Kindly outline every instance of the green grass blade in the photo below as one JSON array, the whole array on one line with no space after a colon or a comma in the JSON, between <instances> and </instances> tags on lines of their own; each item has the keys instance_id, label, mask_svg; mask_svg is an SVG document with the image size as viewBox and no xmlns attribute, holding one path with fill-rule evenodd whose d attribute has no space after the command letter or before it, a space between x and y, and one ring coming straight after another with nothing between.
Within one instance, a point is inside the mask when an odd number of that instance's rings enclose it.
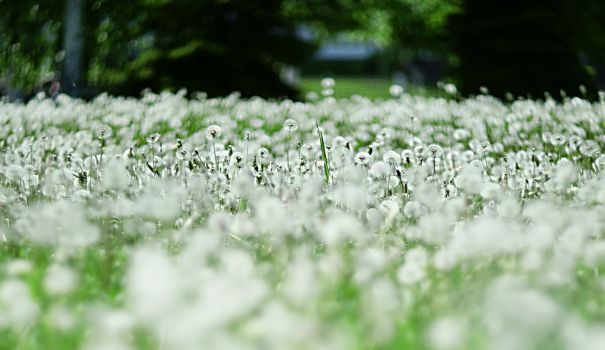
<instances>
[{"instance_id":1,"label":"green grass blade","mask_svg":"<svg viewBox=\"0 0 605 350\"><path fill-rule=\"evenodd\" d=\"M330 182L330 170L327 155L325 144L322 132L321 131L318 122L316 122L316 125L318 133L321 149L322 155L322 159L324 163L324 170L326 185L329 186Z\"/></svg>"}]
</instances>

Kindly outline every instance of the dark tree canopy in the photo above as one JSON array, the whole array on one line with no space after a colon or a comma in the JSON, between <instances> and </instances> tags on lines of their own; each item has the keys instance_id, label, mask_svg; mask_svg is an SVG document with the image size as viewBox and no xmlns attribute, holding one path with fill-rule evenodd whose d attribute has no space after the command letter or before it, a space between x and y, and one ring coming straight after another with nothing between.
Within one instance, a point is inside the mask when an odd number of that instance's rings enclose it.
<instances>
[{"instance_id":1,"label":"dark tree canopy","mask_svg":"<svg viewBox=\"0 0 605 350\"><path fill-rule=\"evenodd\" d=\"M297 65L310 58L317 44L301 40L295 33L300 24L313 29L318 41L346 32L344 36L368 39L382 44L379 61L399 70L417 57L437 58L444 66L448 59L454 63L453 77L463 94L477 94L481 86L487 86L492 94L503 96L508 92L540 98L547 92L556 97L562 89L571 95L581 94L579 85L584 85L589 96L594 96L597 89L594 72L588 65L605 59L605 0L513 0L503 3L484 0L132 0L71 0L82 2L82 19L80 55L66 54L66 22L69 0L0 0L0 89L28 91L67 70L69 58L77 56L81 66L82 85L92 87L88 94L103 91L135 95L145 88L156 90L187 88L189 92L204 91L215 97L239 90L244 96L297 97L297 90L280 80L280 69Z\"/></svg>"},{"instance_id":2,"label":"dark tree canopy","mask_svg":"<svg viewBox=\"0 0 605 350\"><path fill-rule=\"evenodd\" d=\"M140 70L133 71L134 83L127 88L139 90L144 87L155 89L167 88L176 89L184 87L192 91L203 91L213 95L225 95L238 90L245 96L257 95L278 97L283 96L294 97L297 91L280 80L279 71L284 65L300 63L312 54L314 46L304 42L295 35L295 23L284 16L281 10L283 0L264 0L261 7L256 2L244 0L214 1L181 0L150 3L145 5L142 27L154 42L150 51L140 53Z\"/></svg>"},{"instance_id":3,"label":"dark tree canopy","mask_svg":"<svg viewBox=\"0 0 605 350\"><path fill-rule=\"evenodd\" d=\"M481 0L463 0L459 11L449 17L449 32L452 37L452 49L457 58L458 63L455 69L455 77L461 91L466 94L477 94L481 86L487 87L492 95L503 96L508 92L517 95L529 95L535 98L543 97L546 91L555 97L560 97L560 89L571 95L581 95L581 84L590 96L594 96L597 89L595 78L589 72L580 54L588 51L595 46L584 38L585 30L594 31L599 29L589 20L593 15L585 12L591 8L577 8L568 6L569 1L561 0L512 0L497 6L494 2ZM587 17L585 23L578 22L582 15ZM595 4L589 0L581 0L589 4Z\"/></svg>"},{"instance_id":4,"label":"dark tree canopy","mask_svg":"<svg viewBox=\"0 0 605 350\"><path fill-rule=\"evenodd\" d=\"M138 94L144 87L156 90L186 88L190 91L204 91L212 95L223 95L239 90L244 96L259 95L266 97L297 96L296 89L281 81L279 74L282 67L299 63L312 55L315 46L300 39L295 35L297 11L287 10L291 0L264 0L260 6L258 2L242 0L85 0L82 13L84 46L82 74L86 85L119 93ZM30 90L56 72L64 71L64 37L66 0L0 0L0 50L0 76L3 84L25 91ZM306 18L313 18L310 12Z\"/></svg>"}]
</instances>

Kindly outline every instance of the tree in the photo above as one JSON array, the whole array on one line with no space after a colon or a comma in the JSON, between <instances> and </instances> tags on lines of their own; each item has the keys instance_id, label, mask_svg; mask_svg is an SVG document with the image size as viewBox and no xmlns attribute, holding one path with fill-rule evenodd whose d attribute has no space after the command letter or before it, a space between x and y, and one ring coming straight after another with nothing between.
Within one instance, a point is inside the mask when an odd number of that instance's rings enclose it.
<instances>
[{"instance_id":1,"label":"tree","mask_svg":"<svg viewBox=\"0 0 605 350\"><path fill-rule=\"evenodd\" d=\"M129 59L129 48L140 31L132 29L130 23L136 23L135 8L126 2L114 0L98 0L86 2L82 0L24 0L16 1L0 0L0 50L0 85L4 84L13 97L18 97L18 93L27 94L39 88L43 82L57 78L59 72L62 72L63 91L76 95L88 92L82 89L89 83L99 86L106 86L123 81L127 77L126 69Z\"/></svg>"},{"instance_id":2,"label":"tree","mask_svg":"<svg viewBox=\"0 0 605 350\"><path fill-rule=\"evenodd\" d=\"M478 0L463 0L459 11L449 18L448 27L453 39L453 52L457 57L458 63L455 68L455 75L461 91L466 94L478 93L480 86L486 86L491 93L497 96L503 96L507 93L518 95L529 95L535 98L541 97L546 91L555 97L560 97L559 91L564 89L568 95L582 95L581 84L590 96L596 95L597 86L594 77L590 73L581 57L583 53L589 53L602 44L599 33L603 33L603 24L596 19L599 13L603 14L603 7L598 0L579 0L583 4L569 2L564 0L537 0L531 1L513 0L496 7L493 2Z\"/></svg>"},{"instance_id":3,"label":"tree","mask_svg":"<svg viewBox=\"0 0 605 350\"><path fill-rule=\"evenodd\" d=\"M57 51L59 22L55 20L60 17L61 10L48 1L39 2L34 0L28 0L14 1L0 0L0 47L0 77L9 97L14 98L18 97L21 91L30 89L53 73Z\"/></svg>"},{"instance_id":4,"label":"tree","mask_svg":"<svg viewBox=\"0 0 605 350\"><path fill-rule=\"evenodd\" d=\"M64 47L65 57L62 78L65 92L75 96L79 96L83 79L84 37L84 27L83 20L84 12L83 6L84 0L67 0L65 8L64 31Z\"/></svg>"},{"instance_id":5,"label":"tree","mask_svg":"<svg viewBox=\"0 0 605 350\"><path fill-rule=\"evenodd\" d=\"M61 71L63 91L74 95L87 94L83 87L89 85L99 89L132 94L137 94L144 88L150 87L155 90L187 88L191 91L198 90L205 91L212 95L224 95L236 90L246 96L259 95L267 97L296 96L296 89L283 83L278 76L282 67L300 62L313 53L314 45L303 41L296 36L297 19L287 9L289 0L266 0L260 7L258 3L241 0L134 0L130 1L112 0L23 0L19 2L0 0L0 11L4 10L0 21L3 55L0 59L0 73L10 78L11 86L18 84L22 90L31 90L39 83L41 75Z\"/></svg>"},{"instance_id":6,"label":"tree","mask_svg":"<svg viewBox=\"0 0 605 350\"><path fill-rule=\"evenodd\" d=\"M213 1L182 0L178 1L164 0L143 2L141 25L141 34L149 39L150 46L139 52L131 70L132 74L128 85L123 87L122 92L135 93L146 87L156 90L186 88L190 91L204 91L211 95L224 95L238 90L245 96L259 95L267 97L296 96L296 89L280 81L279 72L282 67L299 63L313 52L314 46L298 38L295 33L296 25L282 10L283 0L264 0L262 6L247 0Z\"/></svg>"}]
</instances>

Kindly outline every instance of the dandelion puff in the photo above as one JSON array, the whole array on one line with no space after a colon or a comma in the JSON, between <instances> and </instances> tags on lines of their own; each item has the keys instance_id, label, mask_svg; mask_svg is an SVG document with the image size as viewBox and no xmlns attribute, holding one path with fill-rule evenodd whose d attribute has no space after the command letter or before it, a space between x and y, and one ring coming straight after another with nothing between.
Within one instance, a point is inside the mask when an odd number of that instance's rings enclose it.
<instances>
[{"instance_id":1,"label":"dandelion puff","mask_svg":"<svg viewBox=\"0 0 605 350\"><path fill-rule=\"evenodd\" d=\"M9 276L19 276L29 274L33 269L33 265L31 261L23 259L13 259L8 262L5 266L3 266L5 273Z\"/></svg>"},{"instance_id":2,"label":"dandelion puff","mask_svg":"<svg viewBox=\"0 0 605 350\"><path fill-rule=\"evenodd\" d=\"M332 148L335 149L341 149L345 148L347 144L347 140L343 137L341 136L337 136L333 138L332 143Z\"/></svg>"},{"instance_id":3,"label":"dandelion puff","mask_svg":"<svg viewBox=\"0 0 605 350\"><path fill-rule=\"evenodd\" d=\"M401 157L404 164L408 165L412 163L414 159L414 152L411 150L407 149L401 152Z\"/></svg>"},{"instance_id":4,"label":"dandelion puff","mask_svg":"<svg viewBox=\"0 0 605 350\"><path fill-rule=\"evenodd\" d=\"M179 160L185 160L187 158L188 154L187 150L186 150L182 148L176 151L176 158Z\"/></svg>"},{"instance_id":5,"label":"dandelion puff","mask_svg":"<svg viewBox=\"0 0 605 350\"><path fill-rule=\"evenodd\" d=\"M268 149L263 147L257 151L257 155L261 162L265 164L266 163L270 160L270 153Z\"/></svg>"},{"instance_id":6,"label":"dandelion puff","mask_svg":"<svg viewBox=\"0 0 605 350\"><path fill-rule=\"evenodd\" d=\"M158 142L160 138L160 134L158 133L153 133L146 139L148 144L154 144Z\"/></svg>"},{"instance_id":7,"label":"dandelion puff","mask_svg":"<svg viewBox=\"0 0 605 350\"><path fill-rule=\"evenodd\" d=\"M232 166L236 166L238 167L242 165L244 160L244 156L242 153L238 152L235 152L231 155L230 160L230 165Z\"/></svg>"},{"instance_id":8,"label":"dandelion puff","mask_svg":"<svg viewBox=\"0 0 605 350\"><path fill-rule=\"evenodd\" d=\"M335 85L335 81L333 78L329 78L329 77L321 80L321 85L323 89L332 89Z\"/></svg>"},{"instance_id":9,"label":"dandelion puff","mask_svg":"<svg viewBox=\"0 0 605 350\"><path fill-rule=\"evenodd\" d=\"M328 218L321 226L320 233L323 240L329 246L335 246L344 243L348 240L362 238L360 236L363 232L361 224L355 218L345 214L340 213L336 213Z\"/></svg>"},{"instance_id":10,"label":"dandelion puff","mask_svg":"<svg viewBox=\"0 0 605 350\"><path fill-rule=\"evenodd\" d=\"M69 268L65 266L54 264L49 267L46 272L44 280L44 285L46 292L50 295L62 295L67 294L73 290L77 286L78 280L76 273Z\"/></svg>"},{"instance_id":11,"label":"dandelion puff","mask_svg":"<svg viewBox=\"0 0 605 350\"><path fill-rule=\"evenodd\" d=\"M448 183L443 186L443 192L444 198L451 198L456 196L458 192L458 188L452 184L450 183Z\"/></svg>"},{"instance_id":12,"label":"dandelion puff","mask_svg":"<svg viewBox=\"0 0 605 350\"><path fill-rule=\"evenodd\" d=\"M10 164L6 169L5 176L11 181L15 182L21 180L26 174L26 170L25 172L24 168L17 164Z\"/></svg>"},{"instance_id":13,"label":"dandelion puff","mask_svg":"<svg viewBox=\"0 0 605 350\"><path fill-rule=\"evenodd\" d=\"M401 156L396 152L391 150L386 152L385 153L383 156L383 161L391 165L395 165L400 163L401 161Z\"/></svg>"},{"instance_id":14,"label":"dandelion puff","mask_svg":"<svg viewBox=\"0 0 605 350\"><path fill-rule=\"evenodd\" d=\"M292 132L298 129L298 123L293 119L288 119L284 122L283 126L286 131L291 132Z\"/></svg>"},{"instance_id":15,"label":"dandelion puff","mask_svg":"<svg viewBox=\"0 0 605 350\"><path fill-rule=\"evenodd\" d=\"M70 330L74 328L77 324L77 319L73 312L72 312L66 307L62 305L53 305L48 312L47 316L53 328L65 332Z\"/></svg>"},{"instance_id":16,"label":"dandelion puff","mask_svg":"<svg viewBox=\"0 0 605 350\"><path fill-rule=\"evenodd\" d=\"M508 178L507 183L509 188L513 190L520 190L524 188L526 181L525 177L521 175L516 175Z\"/></svg>"},{"instance_id":17,"label":"dandelion puff","mask_svg":"<svg viewBox=\"0 0 605 350\"><path fill-rule=\"evenodd\" d=\"M387 163L386 163L382 161L378 161L372 165L369 172L371 176L377 179L384 179L389 175L391 170Z\"/></svg>"},{"instance_id":18,"label":"dandelion puff","mask_svg":"<svg viewBox=\"0 0 605 350\"><path fill-rule=\"evenodd\" d=\"M355 163L358 165L367 165L369 162L371 157L369 153L367 152L362 152L364 151L357 153L355 157Z\"/></svg>"},{"instance_id":19,"label":"dandelion puff","mask_svg":"<svg viewBox=\"0 0 605 350\"><path fill-rule=\"evenodd\" d=\"M457 94L458 90L456 86L454 84L448 83L449 84L445 84L444 87L445 92L449 94L449 95L453 95Z\"/></svg>"},{"instance_id":20,"label":"dandelion puff","mask_svg":"<svg viewBox=\"0 0 605 350\"><path fill-rule=\"evenodd\" d=\"M366 213L366 218L367 222L372 229L377 230L381 227L385 220L385 215L381 210L374 208L370 208Z\"/></svg>"},{"instance_id":21,"label":"dandelion puff","mask_svg":"<svg viewBox=\"0 0 605 350\"><path fill-rule=\"evenodd\" d=\"M567 141L566 137L565 136L561 134L555 133L556 134L552 134L549 139L550 143L554 146L560 146L564 145Z\"/></svg>"},{"instance_id":22,"label":"dandelion puff","mask_svg":"<svg viewBox=\"0 0 605 350\"><path fill-rule=\"evenodd\" d=\"M330 97L334 94L334 90L330 88L326 89L324 89L321 91L322 95L326 97Z\"/></svg>"},{"instance_id":23,"label":"dandelion puff","mask_svg":"<svg viewBox=\"0 0 605 350\"><path fill-rule=\"evenodd\" d=\"M405 260L406 264L414 264L423 267L427 265L429 257L427 251L423 247L419 246L409 250L405 254Z\"/></svg>"},{"instance_id":24,"label":"dandelion puff","mask_svg":"<svg viewBox=\"0 0 605 350\"><path fill-rule=\"evenodd\" d=\"M480 194L484 199L489 200L495 200L499 198L501 192L501 188L498 184L494 183L486 183L481 189Z\"/></svg>"},{"instance_id":25,"label":"dandelion puff","mask_svg":"<svg viewBox=\"0 0 605 350\"><path fill-rule=\"evenodd\" d=\"M465 166L460 173L455 179L454 182L457 187L468 193L478 193L483 185L483 178L480 170L475 166L469 164Z\"/></svg>"},{"instance_id":26,"label":"dandelion puff","mask_svg":"<svg viewBox=\"0 0 605 350\"><path fill-rule=\"evenodd\" d=\"M450 251L445 249L441 249L435 253L433 257L433 266L438 270L443 271L447 271L451 269L455 266L457 261L455 255Z\"/></svg>"},{"instance_id":27,"label":"dandelion puff","mask_svg":"<svg viewBox=\"0 0 605 350\"><path fill-rule=\"evenodd\" d=\"M416 218L417 218L423 215L426 210L425 209L419 202L415 201L409 201L405 204L404 209L404 214L409 217Z\"/></svg>"},{"instance_id":28,"label":"dandelion puff","mask_svg":"<svg viewBox=\"0 0 605 350\"><path fill-rule=\"evenodd\" d=\"M33 324L36 320L40 312L40 308L33 298L26 284L20 280L14 279L9 279L4 281L0 285L0 329L5 328L11 328L14 330L19 331Z\"/></svg>"},{"instance_id":29,"label":"dandelion puff","mask_svg":"<svg viewBox=\"0 0 605 350\"><path fill-rule=\"evenodd\" d=\"M112 134L112 128L107 125L100 125L95 131L95 135L96 135L98 139L104 140L110 138Z\"/></svg>"},{"instance_id":30,"label":"dandelion puff","mask_svg":"<svg viewBox=\"0 0 605 350\"><path fill-rule=\"evenodd\" d=\"M218 138L220 136L221 132L221 127L217 125L209 125L211 126L207 127L205 134L207 140L214 140Z\"/></svg>"},{"instance_id":31,"label":"dandelion puff","mask_svg":"<svg viewBox=\"0 0 605 350\"><path fill-rule=\"evenodd\" d=\"M380 211L384 214L386 223L387 225L391 225L395 220L399 214L400 206L399 208L399 203L396 201L391 199L387 199L381 203L379 207Z\"/></svg>"},{"instance_id":32,"label":"dandelion puff","mask_svg":"<svg viewBox=\"0 0 605 350\"><path fill-rule=\"evenodd\" d=\"M102 172L101 181L101 187L105 189L113 189L124 190L128 188L129 183L130 175L123 163L118 159L108 162Z\"/></svg>"},{"instance_id":33,"label":"dandelion puff","mask_svg":"<svg viewBox=\"0 0 605 350\"><path fill-rule=\"evenodd\" d=\"M415 284L419 282L424 279L426 274L423 267L417 264L411 263L405 263L397 272L397 278L402 285L410 285Z\"/></svg>"},{"instance_id":34,"label":"dandelion puff","mask_svg":"<svg viewBox=\"0 0 605 350\"><path fill-rule=\"evenodd\" d=\"M396 98L401 96L403 94L404 90L402 86L400 85L394 84L392 85L391 85L389 89L389 93L391 96Z\"/></svg>"},{"instance_id":35,"label":"dandelion puff","mask_svg":"<svg viewBox=\"0 0 605 350\"><path fill-rule=\"evenodd\" d=\"M438 350L450 350L459 349L463 343L466 336L466 327L460 318L448 317L443 317L433 322L429 328L427 335L427 340L433 349Z\"/></svg>"},{"instance_id":36,"label":"dandelion puff","mask_svg":"<svg viewBox=\"0 0 605 350\"><path fill-rule=\"evenodd\" d=\"M468 139L471 135L469 131L465 129L457 129L453 131L453 136L455 140L459 141Z\"/></svg>"},{"instance_id":37,"label":"dandelion puff","mask_svg":"<svg viewBox=\"0 0 605 350\"><path fill-rule=\"evenodd\" d=\"M439 157L441 156L443 152L442 147L436 144L430 144L430 145L426 147L425 151L428 157L434 158Z\"/></svg>"},{"instance_id":38,"label":"dandelion puff","mask_svg":"<svg viewBox=\"0 0 605 350\"><path fill-rule=\"evenodd\" d=\"M596 155L600 152L600 148L598 144L594 141L590 140L586 140L582 145L580 145L579 149L582 154L587 157L592 157Z\"/></svg>"}]
</instances>

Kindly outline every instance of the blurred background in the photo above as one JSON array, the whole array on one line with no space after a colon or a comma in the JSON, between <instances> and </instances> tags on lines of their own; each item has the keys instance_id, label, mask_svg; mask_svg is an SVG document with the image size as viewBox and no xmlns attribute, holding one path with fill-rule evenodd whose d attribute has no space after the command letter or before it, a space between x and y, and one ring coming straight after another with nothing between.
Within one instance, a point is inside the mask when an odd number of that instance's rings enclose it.
<instances>
[{"instance_id":1,"label":"blurred background","mask_svg":"<svg viewBox=\"0 0 605 350\"><path fill-rule=\"evenodd\" d=\"M405 92L438 96L446 85L451 95L464 96L488 92L503 99L515 96L543 98L545 93L561 99L562 93L595 98L599 89L605 87L605 0L510 0L505 2L484 0L110 0L0 0L0 94L11 100L28 99L41 92L51 96L61 93L89 99L102 92L138 97L144 88L156 91L185 89L189 93L200 91L212 96L223 96L238 90L243 96L303 99L322 92L340 97L358 94L374 98L387 98L392 84L400 85ZM336 79L336 86L324 83L319 83L327 77Z\"/></svg>"}]
</instances>

